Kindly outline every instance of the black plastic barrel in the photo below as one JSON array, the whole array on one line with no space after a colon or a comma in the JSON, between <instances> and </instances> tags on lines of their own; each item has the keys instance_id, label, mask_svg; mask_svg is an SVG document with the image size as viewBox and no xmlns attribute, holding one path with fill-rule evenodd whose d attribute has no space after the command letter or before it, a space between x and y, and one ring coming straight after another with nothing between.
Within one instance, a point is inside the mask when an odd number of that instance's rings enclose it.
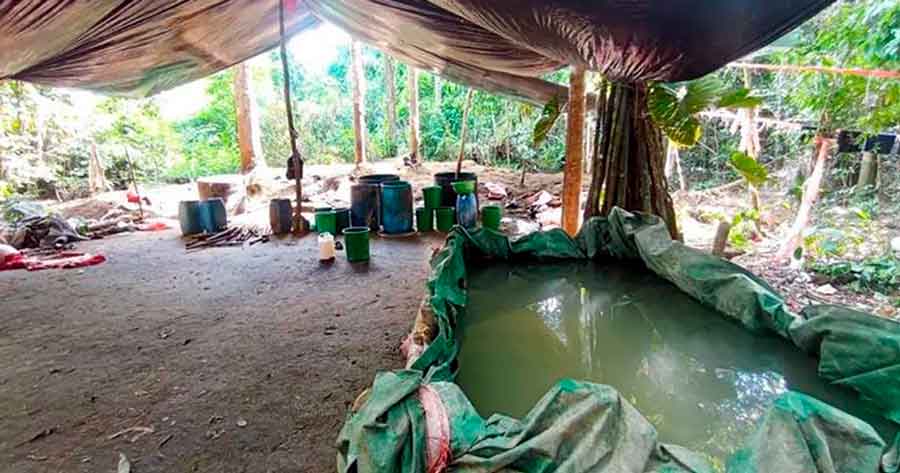
<instances>
[{"instance_id":1,"label":"black plastic barrel","mask_svg":"<svg viewBox=\"0 0 900 473\"><path fill-rule=\"evenodd\" d=\"M270 226L273 234L278 235L286 234L291 232L292 222L292 207L290 199L273 199L270 201L269 212Z\"/></svg>"},{"instance_id":2,"label":"black plastic barrel","mask_svg":"<svg viewBox=\"0 0 900 473\"><path fill-rule=\"evenodd\" d=\"M378 230L378 207L379 185L371 184L356 184L351 187L351 225L354 227L368 227L374 230Z\"/></svg>"},{"instance_id":3,"label":"black plastic barrel","mask_svg":"<svg viewBox=\"0 0 900 473\"><path fill-rule=\"evenodd\" d=\"M359 177L356 185L351 187L351 222L352 226L368 226L373 230L378 231L381 223L380 217L381 201L381 196L380 185L385 182L400 181L400 176L393 174L372 174Z\"/></svg>"},{"instance_id":4,"label":"black plastic barrel","mask_svg":"<svg viewBox=\"0 0 900 473\"><path fill-rule=\"evenodd\" d=\"M434 174L434 183L442 188L441 197L441 205L447 207L455 207L457 195L452 186L452 183L458 181L475 181L476 190L475 194L476 198L476 206L478 202L478 195L477 174L466 172L460 172L457 178L457 172L442 172Z\"/></svg>"}]
</instances>

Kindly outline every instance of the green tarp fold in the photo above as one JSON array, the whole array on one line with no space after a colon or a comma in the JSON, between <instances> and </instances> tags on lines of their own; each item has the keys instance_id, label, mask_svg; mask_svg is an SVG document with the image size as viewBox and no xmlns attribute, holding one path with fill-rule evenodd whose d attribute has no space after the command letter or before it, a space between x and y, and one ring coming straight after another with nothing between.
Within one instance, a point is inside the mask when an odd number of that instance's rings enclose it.
<instances>
[{"instance_id":1,"label":"green tarp fold","mask_svg":"<svg viewBox=\"0 0 900 473\"><path fill-rule=\"evenodd\" d=\"M656 217L614 209L608 217L590 219L574 239L559 230L534 233L512 241L496 231L455 229L433 259L428 289L439 332L410 370L379 374L365 404L348 418L338 441L338 471L393 472L424 471L424 414L415 389L425 382L439 393L450 418L451 472L715 472L704 456L677 446L658 443L655 428L612 387L573 380L561 380L522 420L497 415L482 420L454 381L459 347L458 321L466 315L466 266L490 264L491 260L530 262L591 259L637 261L722 315L755 332L776 334L819 358L819 376L856 391L886 418L900 424L900 324L838 306L809 306L798 316L788 311L781 296L760 278L734 264L671 240L663 223ZM788 391L773 404L758 430L728 462L728 473L773 472L823 472L848 473L897 472L900 435L886 452L885 442L867 423L811 397Z\"/></svg>"}]
</instances>

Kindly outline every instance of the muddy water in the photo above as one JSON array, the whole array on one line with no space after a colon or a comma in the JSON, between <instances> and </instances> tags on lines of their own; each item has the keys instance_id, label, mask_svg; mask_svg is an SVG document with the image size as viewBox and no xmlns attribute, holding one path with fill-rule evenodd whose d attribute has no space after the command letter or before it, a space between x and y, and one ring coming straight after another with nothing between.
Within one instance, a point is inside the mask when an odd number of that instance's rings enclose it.
<instances>
[{"instance_id":1,"label":"muddy water","mask_svg":"<svg viewBox=\"0 0 900 473\"><path fill-rule=\"evenodd\" d=\"M667 282L641 268L588 263L575 265L493 266L470 274L470 300L462 328L459 382L482 417L497 413L523 417L545 392L562 377L586 380L613 386L655 425L663 442L679 444L721 459L733 453L759 422L775 397L789 389L809 394L868 421L883 435L893 439L891 426L858 401L852 392L827 385L816 376L815 360L780 338L755 335L703 306Z\"/></svg>"}]
</instances>

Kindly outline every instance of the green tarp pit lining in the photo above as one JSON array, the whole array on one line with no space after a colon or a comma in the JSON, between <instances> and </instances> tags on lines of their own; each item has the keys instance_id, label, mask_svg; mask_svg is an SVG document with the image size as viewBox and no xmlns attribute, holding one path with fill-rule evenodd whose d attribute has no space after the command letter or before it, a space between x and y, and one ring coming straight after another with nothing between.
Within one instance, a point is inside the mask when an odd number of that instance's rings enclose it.
<instances>
[{"instance_id":1,"label":"green tarp pit lining","mask_svg":"<svg viewBox=\"0 0 900 473\"><path fill-rule=\"evenodd\" d=\"M657 217L614 209L608 218L591 218L573 240L561 230L533 233L512 241L498 232L482 229L470 232L458 227L448 236L445 246L432 260L433 273L427 285L439 333L410 369L378 374L362 408L350 414L338 438L338 471L419 472L426 470L425 414L415 392L425 382L438 392L450 416L452 462L448 471L473 472L513 471L520 472L715 472L704 456L680 447L660 443L651 424L612 387L563 379L521 420L498 415L482 419L453 381L459 347L458 320L466 305L466 264L495 259L513 262L577 259L642 261L648 268L703 303L755 332L777 334L819 359L818 372L825 380L853 389L895 423L900 423L900 323L831 304L808 306L799 315L791 314L776 291L755 275L734 264L671 240L662 222ZM899 434L889 449L870 425L807 395L788 391L768 411L757 432L749 437L724 468L730 473L759 472L878 472L898 473Z\"/></svg>"}]
</instances>

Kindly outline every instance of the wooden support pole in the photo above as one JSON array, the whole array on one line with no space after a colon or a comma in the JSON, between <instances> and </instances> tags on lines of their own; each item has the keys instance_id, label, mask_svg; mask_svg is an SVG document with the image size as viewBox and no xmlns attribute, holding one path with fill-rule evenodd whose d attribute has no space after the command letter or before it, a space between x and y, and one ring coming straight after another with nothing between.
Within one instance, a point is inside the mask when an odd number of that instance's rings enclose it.
<instances>
[{"instance_id":1,"label":"wooden support pole","mask_svg":"<svg viewBox=\"0 0 900 473\"><path fill-rule=\"evenodd\" d=\"M579 226L581 188L582 184L582 169L584 146L584 124L586 104L585 87L585 70L581 67L573 67L570 75L567 120L566 151L564 170L562 208L562 227L568 234L573 236L577 233Z\"/></svg>"},{"instance_id":2,"label":"wooden support pole","mask_svg":"<svg viewBox=\"0 0 900 473\"><path fill-rule=\"evenodd\" d=\"M457 177L461 172L462 164L464 159L467 130L467 123L473 95L475 89L469 88L466 97L462 117L460 141L460 146L456 169Z\"/></svg>"},{"instance_id":3,"label":"wooden support pole","mask_svg":"<svg viewBox=\"0 0 900 473\"><path fill-rule=\"evenodd\" d=\"M420 135L419 124L420 126L418 98L419 92L418 82L419 72L414 66L408 66L408 80L407 89L409 104L409 145L410 157L409 162L412 166L419 163L419 149Z\"/></svg>"},{"instance_id":4,"label":"wooden support pole","mask_svg":"<svg viewBox=\"0 0 900 473\"><path fill-rule=\"evenodd\" d=\"M258 167L265 166L265 161L263 156L258 109L256 105L252 87L251 71L248 63L244 62L235 66L234 85L234 93L238 138L238 145L241 159L240 174L247 174Z\"/></svg>"},{"instance_id":5,"label":"wooden support pole","mask_svg":"<svg viewBox=\"0 0 900 473\"><path fill-rule=\"evenodd\" d=\"M723 256L726 248L731 227L730 223L726 221L720 221L717 227L712 248L712 254L719 257Z\"/></svg>"},{"instance_id":6,"label":"wooden support pole","mask_svg":"<svg viewBox=\"0 0 900 473\"><path fill-rule=\"evenodd\" d=\"M363 66L362 62L361 45L357 40L351 40L351 83L353 106L353 125L355 141L355 165L359 166L367 161L367 133L365 113L365 79Z\"/></svg>"}]
</instances>

